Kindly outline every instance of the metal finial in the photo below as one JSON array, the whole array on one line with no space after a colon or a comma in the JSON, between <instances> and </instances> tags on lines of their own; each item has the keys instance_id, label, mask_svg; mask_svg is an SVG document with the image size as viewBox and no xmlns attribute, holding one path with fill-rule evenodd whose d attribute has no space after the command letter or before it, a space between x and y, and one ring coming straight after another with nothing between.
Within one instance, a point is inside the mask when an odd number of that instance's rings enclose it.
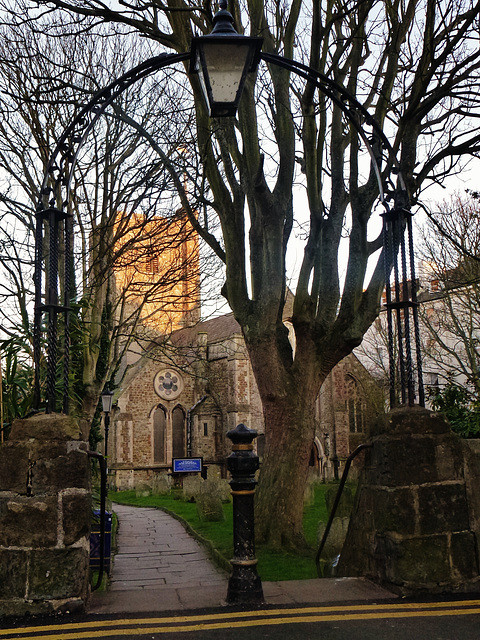
<instances>
[{"instance_id":1,"label":"metal finial","mask_svg":"<svg viewBox=\"0 0 480 640\"><path fill-rule=\"evenodd\" d=\"M211 35L238 35L233 25L234 20L232 15L227 9L227 0L219 0L218 7L219 5L219 11L214 15L213 22L214 26L212 30Z\"/></svg>"}]
</instances>

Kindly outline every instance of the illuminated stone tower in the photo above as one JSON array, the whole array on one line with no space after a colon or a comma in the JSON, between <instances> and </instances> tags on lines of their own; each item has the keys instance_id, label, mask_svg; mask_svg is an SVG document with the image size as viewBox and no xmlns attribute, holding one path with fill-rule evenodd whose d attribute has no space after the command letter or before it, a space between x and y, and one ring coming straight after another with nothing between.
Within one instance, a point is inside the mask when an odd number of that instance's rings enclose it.
<instances>
[{"instance_id":1,"label":"illuminated stone tower","mask_svg":"<svg viewBox=\"0 0 480 640\"><path fill-rule=\"evenodd\" d=\"M115 285L117 292L125 301L122 314L140 314L140 322L148 329L161 334L169 334L173 331L196 323L200 317L200 266L198 237L184 212L181 208L171 216L149 218L142 214L125 215L119 214L115 228L116 246L115 275Z\"/></svg>"}]
</instances>

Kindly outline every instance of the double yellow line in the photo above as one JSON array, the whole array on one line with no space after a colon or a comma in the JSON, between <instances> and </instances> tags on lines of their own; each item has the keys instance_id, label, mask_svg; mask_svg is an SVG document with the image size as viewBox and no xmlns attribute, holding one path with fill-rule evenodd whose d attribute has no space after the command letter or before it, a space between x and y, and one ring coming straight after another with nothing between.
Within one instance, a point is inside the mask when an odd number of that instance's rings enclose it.
<instances>
[{"instance_id":1,"label":"double yellow line","mask_svg":"<svg viewBox=\"0 0 480 640\"><path fill-rule=\"evenodd\" d=\"M464 600L452 602L376 604L361 605L306 607L291 609L276 609L168 617L139 618L108 620L96 620L85 622L15 628L0 630L0 640L86 640L94 638L101 638L196 631L214 630L318 622L336 622L362 620L396 619L400 618L480 615L480 600Z\"/></svg>"}]
</instances>

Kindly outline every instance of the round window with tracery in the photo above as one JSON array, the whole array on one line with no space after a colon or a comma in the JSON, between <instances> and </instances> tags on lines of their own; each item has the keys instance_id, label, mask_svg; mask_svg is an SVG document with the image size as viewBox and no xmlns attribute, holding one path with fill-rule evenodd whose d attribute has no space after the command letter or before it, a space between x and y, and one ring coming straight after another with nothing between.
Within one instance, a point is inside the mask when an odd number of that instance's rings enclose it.
<instances>
[{"instance_id":1,"label":"round window with tracery","mask_svg":"<svg viewBox=\"0 0 480 640\"><path fill-rule=\"evenodd\" d=\"M171 369L167 369L157 373L154 379L154 390L160 397L166 400L172 400L177 398L182 392L184 387L183 380L179 373Z\"/></svg>"}]
</instances>

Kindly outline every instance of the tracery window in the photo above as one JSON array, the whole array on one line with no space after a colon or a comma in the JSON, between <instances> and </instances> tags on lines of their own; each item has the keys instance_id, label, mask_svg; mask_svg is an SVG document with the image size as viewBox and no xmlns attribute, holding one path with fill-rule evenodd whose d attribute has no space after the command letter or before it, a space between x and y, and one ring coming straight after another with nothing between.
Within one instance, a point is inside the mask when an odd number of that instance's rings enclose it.
<instances>
[{"instance_id":1,"label":"tracery window","mask_svg":"<svg viewBox=\"0 0 480 640\"><path fill-rule=\"evenodd\" d=\"M365 403L361 390L357 382L353 377L347 374L346 379L347 405L349 429L350 433L363 433L365 430L365 414L366 410Z\"/></svg>"},{"instance_id":2,"label":"tracery window","mask_svg":"<svg viewBox=\"0 0 480 640\"><path fill-rule=\"evenodd\" d=\"M173 458L181 457L185 457L185 413L181 407L177 406L174 409L172 413L172 454Z\"/></svg>"}]
</instances>

